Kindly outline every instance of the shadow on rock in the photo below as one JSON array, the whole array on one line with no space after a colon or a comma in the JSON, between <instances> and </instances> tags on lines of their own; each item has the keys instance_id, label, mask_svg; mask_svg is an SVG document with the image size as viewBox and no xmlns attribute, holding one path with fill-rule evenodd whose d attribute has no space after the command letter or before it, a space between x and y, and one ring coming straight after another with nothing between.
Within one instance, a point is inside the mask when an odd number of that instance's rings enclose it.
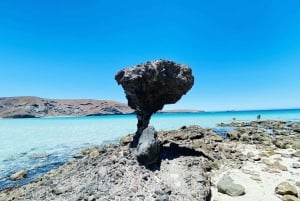
<instances>
[{"instance_id":1,"label":"shadow on rock","mask_svg":"<svg viewBox=\"0 0 300 201\"><path fill-rule=\"evenodd\" d=\"M153 114L162 109L165 104L174 104L185 94L191 89L194 83L194 77L191 68L185 65L166 60L154 60L156 61L149 62L124 69L118 72L115 76L117 83L123 87L129 106L134 109L138 119L136 135L133 138L133 142L131 143L131 147L136 147L143 130L147 128L152 114Z\"/></svg>"},{"instance_id":2,"label":"shadow on rock","mask_svg":"<svg viewBox=\"0 0 300 201\"><path fill-rule=\"evenodd\" d=\"M206 155L199 151L186 147L182 147L175 143L170 143L170 145L168 146L161 146L160 151L161 149L160 157L157 163L146 166L146 168L152 171L160 170L162 160L173 160L180 157L194 156L197 157L205 157L206 159Z\"/></svg>"},{"instance_id":3,"label":"shadow on rock","mask_svg":"<svg viewBox=\"0 0 300 201\"><path fill-rule=\"evenodd\" d=\"M177 144L175 143L171 143L169 147L162 147L161 156L161 160L166 160L164 159L172 160L181 156L205 156L203 153L190 148L185 147L181 147Z\"/></svg>"}]
</instances>

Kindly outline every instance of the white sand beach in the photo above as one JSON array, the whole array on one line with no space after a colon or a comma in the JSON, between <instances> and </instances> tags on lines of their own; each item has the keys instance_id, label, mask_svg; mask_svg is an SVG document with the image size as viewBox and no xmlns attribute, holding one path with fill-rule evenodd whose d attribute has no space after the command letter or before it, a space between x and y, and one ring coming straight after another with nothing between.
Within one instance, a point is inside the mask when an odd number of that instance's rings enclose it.
<instances>
[{"instance_id":1,"label":"white sand beach","mask_svg":"<svg viewBox=\"0 0 300 201\"><path fill-rule=\"evenodd\" d=\"M237 147L245 153L243 154L255 154L251 157L256 160L249 160L239 169L230 167L225 164L223 164L221 168L213 174L212 179L213 186L212 187L212 201L268 201L266 200L274 201L282 201L281 196L275 193L276 186L283 182L288 182L294 185L298 182L299 186L300 178L300 169L296 168L293 168L293 164L299 164L299 158L292 157L292 153L296 151L293 149L278 149L270 150L269 155L267 151L256 145L247 145L241 144ZM232 197L225 194L219 193L216 187L217 183L224 174L229 174L236 184L241 184L245 189L245 195L236 197ZM278 167L272 167L275 162L283 165ZM285 166L288 171L285 171Z\"/></svg>"}]
</instances>

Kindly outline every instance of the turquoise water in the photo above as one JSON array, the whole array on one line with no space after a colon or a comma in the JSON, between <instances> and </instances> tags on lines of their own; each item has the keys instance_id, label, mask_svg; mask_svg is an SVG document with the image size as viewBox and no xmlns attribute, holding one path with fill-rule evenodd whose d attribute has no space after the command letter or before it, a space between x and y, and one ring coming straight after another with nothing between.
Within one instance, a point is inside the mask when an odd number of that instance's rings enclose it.
<instances>
[{"instance_id":1,"label":"turquoise water","mask_svg":"<svg viewBox=\"0 0 300 201\"><path fill-rule=\"evenodd\" d=\"M120 137L130 133L134 133L136 129L136 119L135 115L112 115L108 116L86 117L51 118L31 119L0 119L0 190L12 184L6 177L13 172L21 169L25 169L29 170L32 176L45 172L52 168L62 164L71 158L73 154L84 148L95 145L100 145L106 142L113 141L118 141ZM222 122L231 122L233 117L238 121L247 121L256 120L256 115L261 114L261 120L277 120L300 121L300 109L295 110L279 110L257 111L221 112L187 113L175 113L157 114L153 116L151 123L158 130L162 130L177 129L184 125L199 125L203 127L216 127L216 124Z\"/></svg>"}]
</instances>

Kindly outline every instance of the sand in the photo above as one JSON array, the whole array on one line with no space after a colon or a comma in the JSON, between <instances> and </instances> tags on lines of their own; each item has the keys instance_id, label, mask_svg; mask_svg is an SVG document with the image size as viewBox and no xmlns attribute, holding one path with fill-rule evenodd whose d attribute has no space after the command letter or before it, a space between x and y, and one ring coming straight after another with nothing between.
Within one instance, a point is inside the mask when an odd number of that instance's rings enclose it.
<instances>
[{"instance_id":1,"label":"sand","mask_svg":"<svg viewBox=\"0 0 300 201\"><path fill-rule=\"evenodd\" d=\"M231 168L225 164L222 165L220 169L212 174L212 200L215 201L278 201L282 200L280 196L275 193L276 186L282 182L288 182L294 185L298 182L300 182L300 169L291 168L293 163L299 163L299 158L291 157L291 154L296 150L290 149L274 149L275 154L268 156L264 156L258 161L248 161L243 165L241 169ZM245 195L237 197L231 197L225 194L219 193L216 187L217 183L224 174L229 174L232 178L236 184L240 184L245 187L246 191ZM251 152L256 156L253 157L258 157L258 155L262 153L267 153L264 149L259 148L255 145L244 145L240 144L238 148L244 152L244 153ZM282 171L277 169L273 170L266 165L263 161L274 163L276 161L287 167L288 171Z\"/></svg>"}]
</instances>

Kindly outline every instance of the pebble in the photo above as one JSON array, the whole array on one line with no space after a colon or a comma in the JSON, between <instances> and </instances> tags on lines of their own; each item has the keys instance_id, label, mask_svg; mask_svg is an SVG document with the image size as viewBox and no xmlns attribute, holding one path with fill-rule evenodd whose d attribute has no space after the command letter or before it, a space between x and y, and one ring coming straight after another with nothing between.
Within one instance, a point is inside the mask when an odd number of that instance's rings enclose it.
<instances>
[{"instance_id":1,"label":"pebble","mask_svg":"<svg viewBox=\"0 0 300 201\"><path fill-rule=\"evenodd\" d=\"M262 181L260 177L258 176L251 176L250 178L253 180L258 181Z\"/></svg>"},{"instance_id":2,"label":"pebble","mask_svg":"<svg viewBox=\"0 0 300 201\"><path fill-rule=\"evenodd\" d=\"M260 161L261 159L262 158L258 155L254 156L252 159L255 161Z\"/></svg>"}]
</instances>

